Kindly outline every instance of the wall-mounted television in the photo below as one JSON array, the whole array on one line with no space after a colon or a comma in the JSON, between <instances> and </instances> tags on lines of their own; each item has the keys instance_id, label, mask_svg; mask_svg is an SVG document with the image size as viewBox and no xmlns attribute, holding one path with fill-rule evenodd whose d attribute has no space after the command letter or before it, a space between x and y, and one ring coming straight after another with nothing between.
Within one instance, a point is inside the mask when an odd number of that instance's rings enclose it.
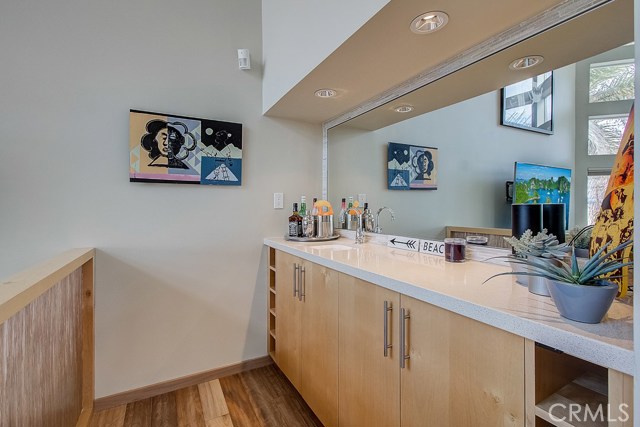
<instances>
[{"instance_id":1,"label":"wall-mounted television","mask_svg":"<svg viewBox=\"0 0 640 427\"><path fill-rule=\"evenodd\" d=\"M569 213L571 182L571 169L526 163L516 162L514 176L513 203L519 204L548 203L565 203L565 224L569 225Z\"/></svg>"}]
</instances>

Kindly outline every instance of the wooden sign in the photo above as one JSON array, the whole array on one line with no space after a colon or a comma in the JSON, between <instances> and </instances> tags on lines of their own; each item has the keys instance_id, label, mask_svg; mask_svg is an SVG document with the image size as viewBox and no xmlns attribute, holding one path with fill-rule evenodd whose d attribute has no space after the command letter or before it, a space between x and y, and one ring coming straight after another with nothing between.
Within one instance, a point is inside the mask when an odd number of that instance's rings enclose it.
<instances>
[{"instance_id":1,"label":"wooden sign","mask_svg":"<svg viewBox=\"0 0 640 427\"><path fill-rule=\"evenodd\" d=\"M444 257L444 242L440 241L425 240L421 240L420 251L422 253Z\"/></svg>"},{"instance_id":2,"label":"wooden sign","mask_svg":"<svg viewBox=\"0 0 640 427\"><path fill-rule=\"evenodd\" d=\"M412 238L397 236L390 236L388 241L387 246L410 251L419 252L420 248L420 240Z\"/></svg>"}]
</instances>

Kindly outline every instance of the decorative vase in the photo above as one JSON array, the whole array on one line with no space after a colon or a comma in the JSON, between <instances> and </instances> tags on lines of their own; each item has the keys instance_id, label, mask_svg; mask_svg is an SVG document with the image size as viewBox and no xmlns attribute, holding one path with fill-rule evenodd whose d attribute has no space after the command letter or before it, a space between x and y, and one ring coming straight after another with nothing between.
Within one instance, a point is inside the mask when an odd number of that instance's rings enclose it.
<instances>
[{"instance_id":1,"label":"decorative vase","mask_svg":"<svg viewBox=\"0 0 640 427\"><path fill-rule=\"evenodd\" d=\"M547 278L536 276L528 276L528 289L531 293L542 296L550 296L547 284L548 280ZM559 261L553 259L539 258L544 259L548 262L558 266L560 265ZM532 256L530 255L526 258L530 259Z\"/></svg>"},{"instance_id":2,"label":"decorative vase","mask_svg":"<svg viewBox=\"0 0 640 427\"><path fill-rule=\"evenodd\" d=\"M573 251L574 250L576 254L576 257L583 258L589 258L589 249L577 248L574 247Z\"/></svg>"},{"instance_id":3,"label":"decorative vase","mask_svg":"<svg viewBox=\"0 0 640 427\"><path fill-rule=\"evenodd\" d=\"M516 263L509 261L509 263L511 266L513 272L518 273L528 272L529 271L526 265ZM528 285L528 280L530 276L522 275L515 275L516 279L516 283L526 286Z\"/></svg>"},{"instance_id":4,"label":"decorative vase","mask_svg":"<svg viewBox=\"0 0 640 427\"><path fill-rule=\"evenodd\" d=\"M604 280L601 285L595 286L588 286L548 280L548 286L551 297L562 317L579 322L593 324L601 322L610 307L618 292L618 285Z\"/></svg>"}]
</instances>

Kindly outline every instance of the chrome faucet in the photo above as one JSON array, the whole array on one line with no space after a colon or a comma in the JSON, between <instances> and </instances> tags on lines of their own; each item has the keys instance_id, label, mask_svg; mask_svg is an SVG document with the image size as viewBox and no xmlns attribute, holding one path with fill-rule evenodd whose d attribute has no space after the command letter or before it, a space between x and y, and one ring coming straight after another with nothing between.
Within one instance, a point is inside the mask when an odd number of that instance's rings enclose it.
<instances>
[{"instance_id":1,"label":"chrome faucet","mask_svg":"<svg viewBox=\"0 0 640 427\"><path fill-rule=\"evenodd\" d=\"M396 220L395 219L394 211L390 208L385 206L381 208L377 211L375 224L376 224L374 231L374 233L380 234L382 231L381 227L379 225L379 217L382 211L387 210L388 210L391 216L392 221Z\"/></svg>"}]
</instances>

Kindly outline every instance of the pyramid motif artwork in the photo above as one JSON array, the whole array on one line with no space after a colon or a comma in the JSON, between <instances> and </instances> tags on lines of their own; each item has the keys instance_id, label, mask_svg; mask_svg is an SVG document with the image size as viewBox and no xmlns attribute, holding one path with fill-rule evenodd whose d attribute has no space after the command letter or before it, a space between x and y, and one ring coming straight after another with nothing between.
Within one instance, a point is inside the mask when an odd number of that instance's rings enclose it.
<instances>
[{"instance_id":1,"label":"pyramid motif artwork","mask_svg":"<svg viewBox=\"0 0 640 427\"><path fill-rule=\"evenodd\" d=\"M387 177L388 189L393 190L437 189L437 169L438 153L437 148L402 144L390 142L388 146L388 160L387 167L388 173Z\"/></svg>"},{"instance_id":2,"label":"pyramid motif artwork","mask_svg":"<svg viewBox=\"0 0 640 427\"><path fill-rule=\"evenodd\" d=\"M149 182L182 183L214 185L241 185L242 167L242 124L135 110L130 110L130 182Z\"/></svg>"},{"instance_id":3,"label":"pyramid motif artwork","mask_svg":"<svg viewBox=\"0 0 640 427\"><path fill-rule=\"evenodd\" d=\"M396 176L390 185L393 187L405 187L408 185L404 178L402 177L400 172L398 172Z\"/></svg>"},{"instance_id":4,"label":"pyramid motif artwork","mask_svg":"<svg viewBox=\"0 0 640 427\"><path fill-rule=\"evenodd\" d=\"M238 179L228 167L223 163L211 172L206 178L208 180L219 180L234 181L238 181Z\"/></svg>"}]
</instances>

